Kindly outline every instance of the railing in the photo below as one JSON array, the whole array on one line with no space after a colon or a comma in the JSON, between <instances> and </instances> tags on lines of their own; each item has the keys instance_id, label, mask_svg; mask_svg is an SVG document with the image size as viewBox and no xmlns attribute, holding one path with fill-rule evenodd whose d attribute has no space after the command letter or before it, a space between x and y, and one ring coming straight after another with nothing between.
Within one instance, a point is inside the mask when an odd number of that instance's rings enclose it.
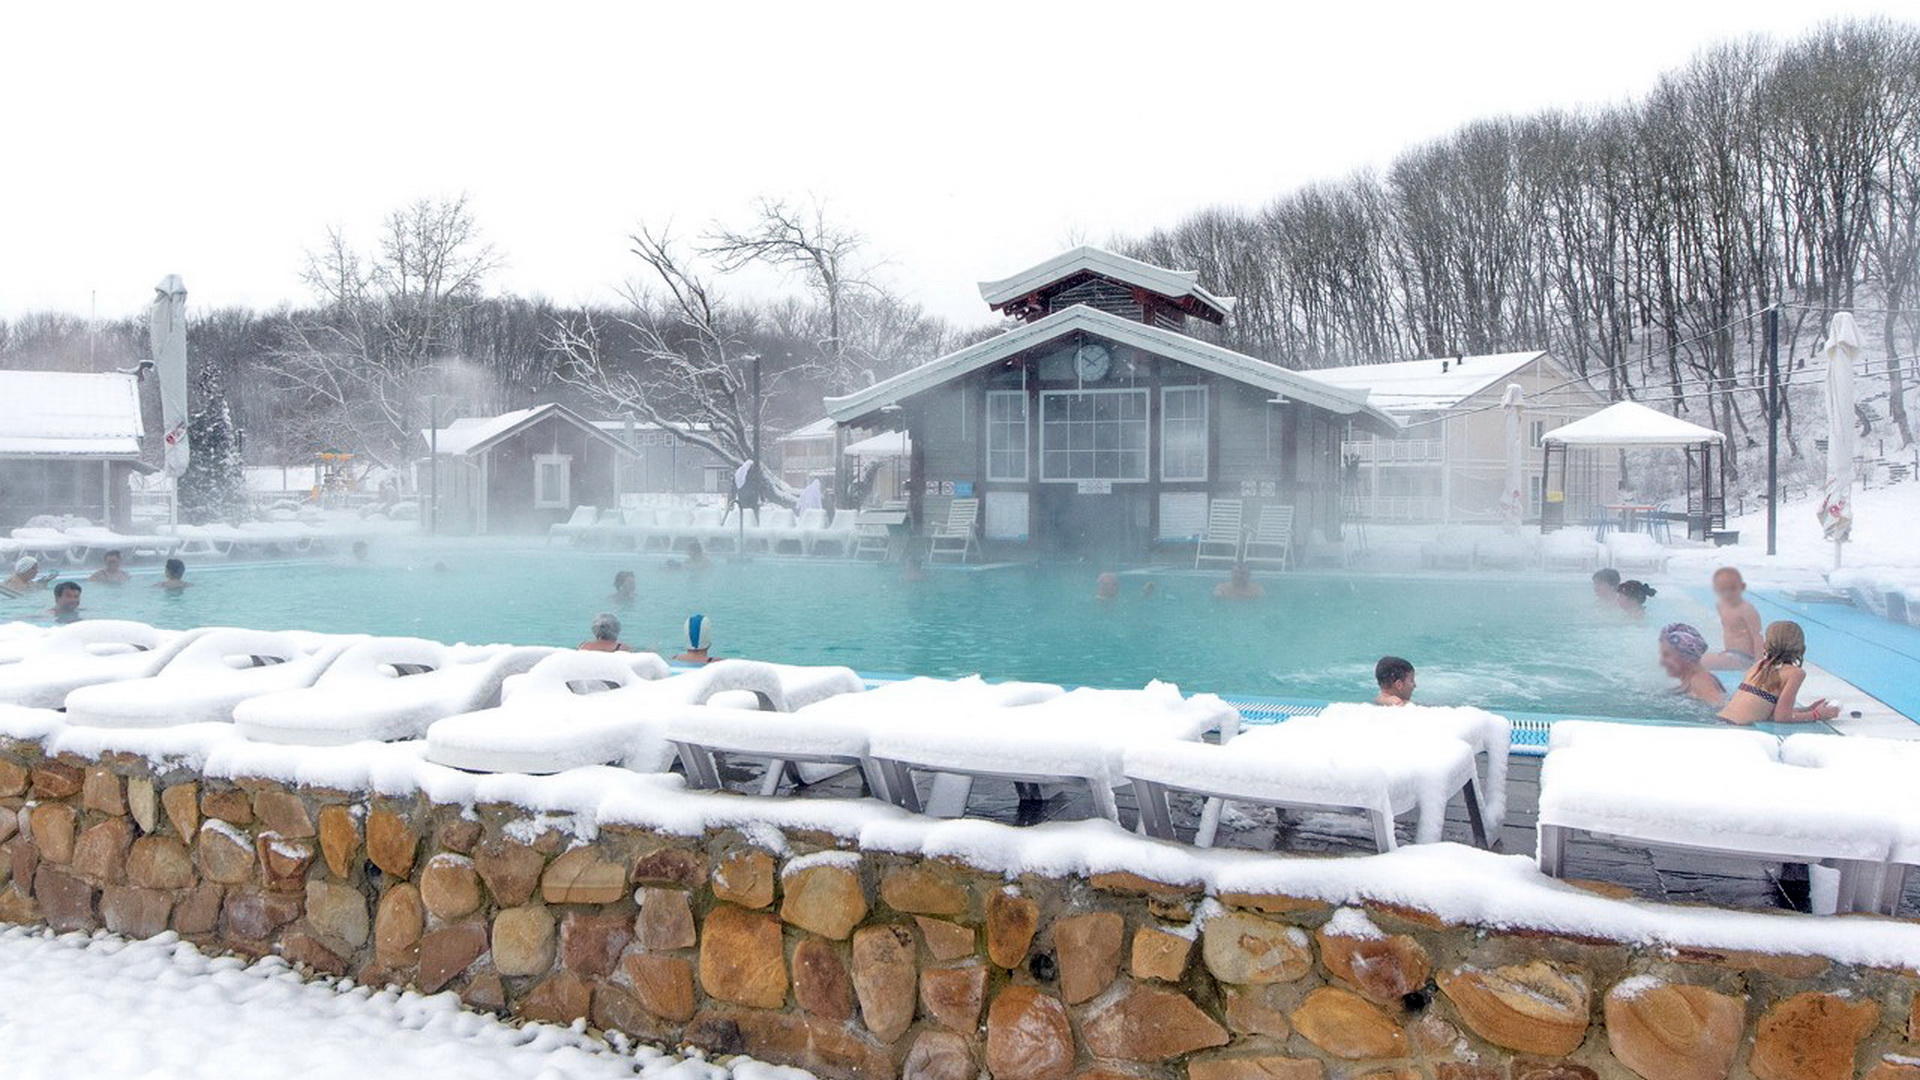
<instances>
[{"instance_id":1,"label":"railing","mask_svg":"<svg viewBox=\"0 0 1920 1080\"><path fill-rule=\"evenodd\" d=\"M1347 441L1342 444L1342 458L1356 459L1362 463L1398 464L1438 464L1444 460L1444 443L1437 439L1375 439Z\"/></svg>"},{"instance_id":2,"label":"railing","mask_svg":"<svg viewBox=\"0 0 1920 1080\"><path fill-rule=\"evenodd\" d=\"M1443 501L1439 496L1356 495L1347 497L1346 504L1348 514L1356 520L1375 522L1413 522L1442 520Z\"/></svg>"}]
</instances>

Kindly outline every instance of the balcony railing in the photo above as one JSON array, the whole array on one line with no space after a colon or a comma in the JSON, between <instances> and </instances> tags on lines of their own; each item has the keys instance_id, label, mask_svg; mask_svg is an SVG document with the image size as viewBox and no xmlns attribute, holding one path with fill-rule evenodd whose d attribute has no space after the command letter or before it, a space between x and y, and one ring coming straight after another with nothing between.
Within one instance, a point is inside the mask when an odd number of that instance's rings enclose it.
<instances>
[{"instance_id":1,"label":"balcony railing","mask_svg":"<svg viewBox=\"0 0 1920 1080\"><path fill-rule=\"evenodd\" d=\"M1357 458L1362 464L1438 464L1444 460L1444 443L1437 439L1379 439L1347 441L1342 443L1342 453L1344 458Z\"/></svg>"}]
</instances>

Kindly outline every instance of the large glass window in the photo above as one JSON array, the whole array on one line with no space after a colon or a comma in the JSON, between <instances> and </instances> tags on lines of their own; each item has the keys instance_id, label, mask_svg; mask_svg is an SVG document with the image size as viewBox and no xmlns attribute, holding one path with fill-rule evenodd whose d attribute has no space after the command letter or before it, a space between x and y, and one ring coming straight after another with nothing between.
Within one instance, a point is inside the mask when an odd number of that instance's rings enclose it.
<instances>
[{"instance_id":1,"label":"large glass window","mask_svg":"<svg viewBox=\"0 0 1920 1080\"><path fill-rule=\"evenodd\" d=\"M1088 391L1050 391L1041 393L1041 479L1049 481L1099 480L1140 481L1147 479L1148 435L1148 390L1117 389Z\"/></svg>"},{"instance_id":2,"label":"large glass window","mask_svg":"<svg viewBox=\"0 0 1920 1080\"><path fill-rule=\"evenodd\" d=\"M991 481L1024 481L1028 479L1028 421L1027 398L1025 391L989 391L986 396L987 479Z\"/></svg>"},{"instance_id":3,"label":"large glass window","mask_svg":"<svg viewBox=\"0 0 1920 1080\"><path fill-rule=\"evenodd\" d=\"M1170 387L1162 389L1162 436L1161 479L1171 481L1199 481L1208 479L1207 388L1195 387Z\"/></svg>"}]
</instances>

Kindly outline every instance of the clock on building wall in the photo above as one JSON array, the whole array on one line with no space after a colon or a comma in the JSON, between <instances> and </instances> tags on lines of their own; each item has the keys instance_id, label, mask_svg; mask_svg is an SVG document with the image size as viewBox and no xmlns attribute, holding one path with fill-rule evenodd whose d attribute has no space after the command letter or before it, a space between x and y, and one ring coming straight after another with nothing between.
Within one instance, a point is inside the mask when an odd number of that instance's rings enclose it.
<instances>
[{"instance_id":1,"label":"clock on building wall","mask_svg":"<svg viewBox=\"0 0 1920 1080\"><path fill-rule=\"evenodd\" d=\"M1080 345L1075 354L1075 362L1077 374L1081 380L1089 382L1103 380L1110 371L1112 358L1110 350L1104 345L1090 342Z\"/></svg>"}]
</instances>

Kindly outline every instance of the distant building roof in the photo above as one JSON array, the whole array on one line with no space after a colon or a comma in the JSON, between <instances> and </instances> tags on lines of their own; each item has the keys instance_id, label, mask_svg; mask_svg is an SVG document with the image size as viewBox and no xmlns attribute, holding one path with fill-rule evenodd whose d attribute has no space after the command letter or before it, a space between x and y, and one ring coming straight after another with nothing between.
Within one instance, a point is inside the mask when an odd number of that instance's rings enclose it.
<instances>
[{"instance_id":1,"label":"distant building roof","mask_svg":"<svg viewBox=\"0 0 1920 1080\"><path fill-rule=\"evenodd\" d=\"M1396 416L1450 410L1535 360L1549 355L1544 349L1490 355L1437 357L1415 360L1314 369L1306 373L1340 388L1368 391L1368 403Z\"/></svg>"},{"instance_id":2,"label":"distant building roof","mask_svg":"<svg viewBox=\"0 0 1920 1080\"><path fill-rule=\"evenodd\" d=\"M139 459L143 434L138 379L133 374L0 370L0 456L65 456L119 459Z\"/></svg>"},{"instance_id":3,"label":"distant building roof","mask_svg":"<svg viewBox=\"0 0 1920 1080\"><path fill-rule=\"evenodd\" d=\"M803 440L833 437L836 424L831 417L823 417L786 433L776 441Z\"/></svg>"},{"instance_id":4,"label":"distant building roof","mask_svg":"<svg viewBox=\"0 0 1920 1080\"><path fill-rule=\"evenodd\" d=\"M1234 298L1214 295L1200 286L1197 271L1170 270L1096 247L1082 245L1004 279L978 283L982 298L995 309L1081 273L1092 273L1173 299L1189 298L1212 311L1217 319L1231 313L1236 303Z\"/></svg>"},{"instance_id":5,"label":"distant building roof","mask_svg":"<svg viewBox=\"0 0 1920 1080\"><path fill-rule=\"evenodd\" d=\"M600 426L561 404L549 403L489 417L472 417L455 419L438 430L437 451L442 456L470 456L482 453L509 436L551 416L583 430L630 454L633 449ZM420 434L427 447L437 446L433 429L422 429Z\"/></svg>"}]
</instances>

